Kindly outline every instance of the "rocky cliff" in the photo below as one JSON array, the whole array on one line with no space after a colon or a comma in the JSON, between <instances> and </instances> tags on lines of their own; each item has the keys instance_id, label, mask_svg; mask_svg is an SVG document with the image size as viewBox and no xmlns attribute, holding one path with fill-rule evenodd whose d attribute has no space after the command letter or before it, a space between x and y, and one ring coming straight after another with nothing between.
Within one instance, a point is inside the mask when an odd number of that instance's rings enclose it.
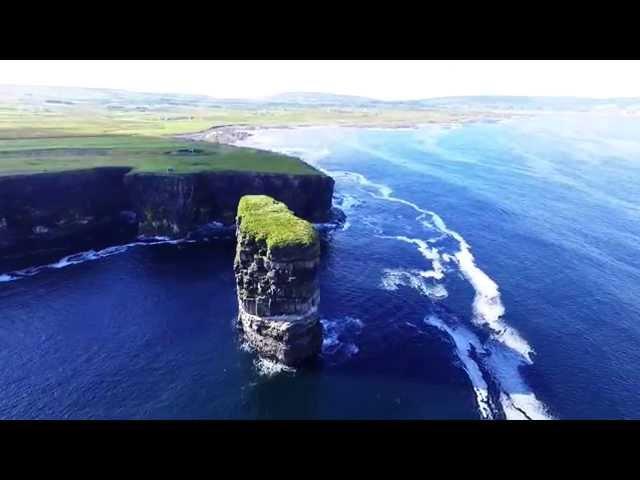
<instances>
[{"instance_id":1,"label":"rocky cliff","mask_svg":"<svg viewBox=\"0 0 640 480\"><path fill-rule=\"evenodd\" d=\"M183 236L198 226L211 222L218 222L229 225L234 222L238 203L241 197L250 194L264 194L283 202L297 215L313 222L322 222L327 220L331 208L334 180L327 175L295 175L242 172L201 172L181 175L136 174L127 175L125 180L132 202L133 207L140 218L140 233L149 235Z\"/></svg>"},{"instance_id":2,"label":"rocky cliff","mask_svg":"<svg viewBox=\"0 0 640 480\"><path fill-rule=\"evenodd\" d=\"M98 169L28 175L0 176L0 257L15 257L30 253L58 250L66 251L81 250L105 242L117 243L134 237L137 232L137 224L123 180L130 168L107 167Z\"/></svg>"},{"instance_id":3,"label":"rocky cliff","mask_svg":"<svg viewBox=\"0 0 640 480\"><path fill-rule=\"evenodd\" d=\"M165 236L179 238L210 222L218 222L229 225L233 224L239 199L245 194L266 194L282 201L298 215L311 221L324 221L330 213L334 180L325 175L296 175L247 172L151 173L132 172L129 167L101 167L93 169L48 173L0 176L0 258L15 257L40 251L58 250L71 252L94 247L99 244L120 243L128 241L140 234Z\"/></svg>"},{"instance_id":4,"label":"rocky cliff","mask_svg":"<svg viewBox=\"0 0 640 480\"><path fill-rule=\"evenodd\" d=\"M248 195L239 201L237 220L237 247L234 265L239 308L239 325L248 344L261 356L292 366L298 365L316 356L320 351L322 340L322 329L318 315L319 294L318 273L320 250L318 237L312 225L296 216L283 204L267 196Z\"/></svg>"}]
</instances>

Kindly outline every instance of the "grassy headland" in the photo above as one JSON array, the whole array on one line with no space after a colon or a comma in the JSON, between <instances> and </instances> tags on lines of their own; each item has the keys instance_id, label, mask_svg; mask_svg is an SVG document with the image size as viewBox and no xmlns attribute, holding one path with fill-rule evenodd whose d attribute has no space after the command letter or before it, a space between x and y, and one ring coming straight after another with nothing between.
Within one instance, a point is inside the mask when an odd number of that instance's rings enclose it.
<instances>
[{"instance_id":1,"label":"grassy headland","mask_svg":"<svg viewBox=\"0 0 640 480\"><path fill-rule=\"evenodd\" d=\"M128 135L104 135L100 136L70 137L4 139L0 140L0 175L49 172L82 169L109 166L128 166L133 168L132 173L191 173L205 171L229 171L318 175L322 173L297 158L265 151L202 142L180 141L169 138Z\"/></svg>"}]
</instances>

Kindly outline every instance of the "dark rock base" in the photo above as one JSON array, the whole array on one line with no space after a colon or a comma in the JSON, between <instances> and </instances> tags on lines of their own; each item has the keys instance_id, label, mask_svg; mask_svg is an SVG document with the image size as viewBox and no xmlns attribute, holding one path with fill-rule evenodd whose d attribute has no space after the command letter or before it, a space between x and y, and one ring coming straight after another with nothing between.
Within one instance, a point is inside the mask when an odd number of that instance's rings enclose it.
<instances>
[{"instance_id":1,"label":"dark rock base","mask_svg":"<svg viewBox=\"0 0 640 480\"><path fill-rule=\"evenodd\" d=\"M294 315L283 317L260 317L243 312L239 314L238 321L244 338L250 347L264 357L289 366L298 366L315 357L320 353L322 342L322 327L319 321L318 315L315 311L306 315Z\"/></svg>"}]
</instances>

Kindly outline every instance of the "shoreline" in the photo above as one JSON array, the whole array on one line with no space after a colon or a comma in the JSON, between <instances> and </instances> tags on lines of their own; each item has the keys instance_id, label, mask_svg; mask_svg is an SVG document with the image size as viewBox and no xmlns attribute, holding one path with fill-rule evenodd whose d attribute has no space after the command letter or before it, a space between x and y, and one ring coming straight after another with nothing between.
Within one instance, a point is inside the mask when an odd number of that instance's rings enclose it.
<instances>
[{"instance_id":1,"label":"shoreline","mask_svg":"<svg viewBox=\"0 0 640 480\"><path fill-rule=\"evenodd\" d=\"M436 119L432 121L412 122L355 122L343 123L337 122L310 124L290 123L267 125L231 124L215 125L207 129L195 132L175 135L172 137L181 140L200 141L234 146L254 135L254 133L269 130L277 130L311 128L350 128L380 130L412 130L435 125L449 128L472 123L499 123L517 118L530 117L531 114L520 115L522 114L499 112L488 112L481 115L447 119Z\"/></svg>"}]
</instances>

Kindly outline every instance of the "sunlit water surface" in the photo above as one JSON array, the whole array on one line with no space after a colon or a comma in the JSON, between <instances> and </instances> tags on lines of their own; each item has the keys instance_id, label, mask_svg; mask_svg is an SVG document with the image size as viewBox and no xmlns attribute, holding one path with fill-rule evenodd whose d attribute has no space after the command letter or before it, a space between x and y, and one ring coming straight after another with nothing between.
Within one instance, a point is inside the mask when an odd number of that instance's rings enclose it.
<instances>
[{"instance_id":1,"label":"sunlit water surface","mask_svg":"<svg viewBox=\"0 0 640 480\"><path fill-rule=\"evenodd\" d=\"M347 213L347 223L339 228L322 227L321 310L325 334L322 356L315 365L292 372L259 359L240 344L233 321L237 312L232 265L234 249L233 238L207 243L149 241L46 262L36 269L0 274L0 418L238 418L387 419L412 418L640 418L640 120L575 114L452 127L432 126L409 130L310 128L262 131L245 141L248 145L296 154L331 174L336 180L335 204Z\"/></svg>"}]
</instances>

